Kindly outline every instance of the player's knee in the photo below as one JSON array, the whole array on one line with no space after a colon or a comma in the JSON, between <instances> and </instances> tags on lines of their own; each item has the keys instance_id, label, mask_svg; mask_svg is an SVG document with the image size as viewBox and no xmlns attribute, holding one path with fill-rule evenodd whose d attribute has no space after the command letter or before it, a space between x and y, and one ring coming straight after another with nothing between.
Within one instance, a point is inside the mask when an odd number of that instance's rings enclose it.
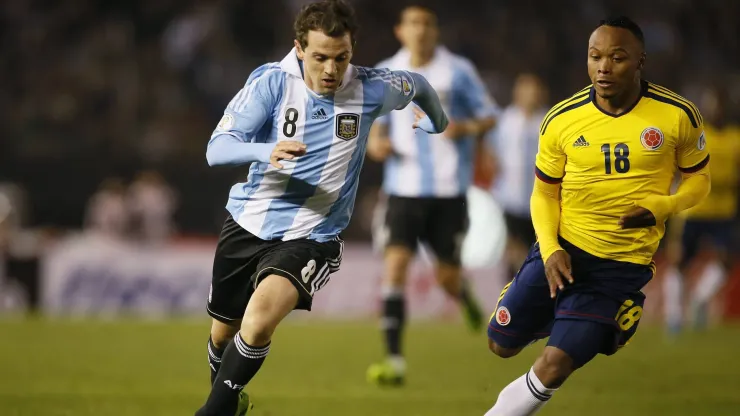
<instances>
[{"instance_id":1,"label":"player's knee","mask_svg":"<svg viewBox=\"0 0 740 416\"><path fill-rule=\"evenodd\" d=\"M246 315L243 321L242 320L241 332L242 339L248 344L254 346L262 346L269 342L277 326L275 320L268 316L258 314L254 314L248 317Z\"/></svg>"},{"instance_id":2,"label":"player's knee","mask_svg":"<svg viewBox=\"0 0 740 416\"><path fill-rule=\"evenodd\" d=\"M489 338L488 343L489 350L496 355L502 358L510 358L516 356L524 348L504 348L499 345L494 341Z\"/></svg>"},{"instance_id":3,"label":"player's knee","mask_svg":"<svg viewBox=\"0 0 740 416\"><path fill-rule=\"evenodd\" d=\"M384 257L385 269L384 280L386 284L399 287L403 286L405 282L408 266L413 256L413 252L406 247L396 246L390 246L386 248Z\"/></svg>"},{"instance_id":4,"label":"player's knee","mask_svg":"<svg viewBox=\"0 0 740 416\"><path fill-rule=\"evenodd\" d=\"M270 275L261 281L251 298L242 321L241 330L242 337L247 344L255 346L263 345L269 342L278 324L296 307L299 297L297 290L287 278L276 275Z\"/></svg>"},{"instance_id":5,"label":"player's knee","mask_svg":"<svg viewBox=\"0 0 740 416\"><path fill-rule=\"evenodd\" d=\"M237 321L232 323L226 323L213 319L212 325L210 333L211 339L215 347L221 349L225 348L230 340L235 336L239 329L241 322Z\"/></svg>"},{"instance_id":6,"label":"player's knee","mask_svg":"<svg viewBox=\"0 0 740 416\"><path fill-rule=\"evenodd\" d=\"M575 369L573 359L564 351L554 347L548 346L544 350L540 357L535 361L534 368L535 373L540 381L548 388L558 388L570 376Z\"/></svg>"}]
</instances>

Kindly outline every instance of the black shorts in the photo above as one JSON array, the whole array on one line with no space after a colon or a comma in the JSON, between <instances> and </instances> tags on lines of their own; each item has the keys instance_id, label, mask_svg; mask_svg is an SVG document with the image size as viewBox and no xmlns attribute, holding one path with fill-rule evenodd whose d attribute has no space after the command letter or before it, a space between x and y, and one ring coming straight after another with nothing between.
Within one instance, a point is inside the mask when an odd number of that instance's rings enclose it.
<instances>
[{"instance_id":1,"label":"black shorts","mask_svg":"<svg viewBox=\"0 0 740 416\"><path fill-rule=\"evenodd\" d=\"M286 241L278 240L268 241L260 239L244 229L229 216L226 220L219 239L214 259L212 282L208 298L207 311L213 318L226 323L241 320L250 299L261 279L272 274L284 276L298 289L299 299L296 309L310 310L314 293L326 285L330 274L339 270L344 242L339 237L335 240L324 242L302 239Z\"/></svg>"},{"instance_id":2,"label":"black shorts","mask_svg":"<svg viewBox=\"0 0 740 416\"><path fill-rule=\"evenodd\" d=\"M504 217L508 233L510 237L522 243L527 247L531 247L536 240L534 228L532 222L531 217L505 212Z\"/></svg>"},{"instance_id":3,"label":"black shorts","mask_svg":"<svg viewBox=\"0 0 740 416\"><path fill-rule=\"evenodd\" d=\"M434 252L439 261L447 264L460 265L460 253L463 240L468 227L468 215L465 197L449 198L417 198L390 196L388 200L385 222L386 246L399 245L415 250L419 242L427 244Z\"/></svg>"}]
</instances>

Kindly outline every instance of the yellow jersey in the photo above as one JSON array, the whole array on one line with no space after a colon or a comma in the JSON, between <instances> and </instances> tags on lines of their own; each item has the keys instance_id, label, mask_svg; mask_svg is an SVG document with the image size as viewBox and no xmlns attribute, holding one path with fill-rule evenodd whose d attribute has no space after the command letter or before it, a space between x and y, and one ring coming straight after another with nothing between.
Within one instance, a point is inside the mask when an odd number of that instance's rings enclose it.
<instances>
[{"instance_id":1,"label":"yellow jersey","mask_svg":"<svg viewBox=\"0 0 740 416\"><path fill-rule=\"evenodd\" d=\"M695 207L686 211L686 217L690 219L711 220L729 220L734 218L737 212L738 192L738 186L740 179L738 172L740 168L740 127L734 126L728 126L720 130L708 124L705 127L706 136L711 137L711 143L706 144L712 156L711 191L705 200Z\"/></svg>"},{"instance_id":2,"label":"yellow jersey","mask_svg":"<svg viewBox=\"0 0 740 416\"><path fill-rule=\"evenodd\" d=\"M583 250L597 257L639 264L649 264L665 231L665 219L658 219L657 226L634 229L620 229L618 219L635 207L637 202L653 195L669 195L676 167L684 172L696 172L707 166L709 159L701 114L691 102L663 87L643 81L640 97L633 107L618 116L608 113L599 108L595 100L593 87L587 87L551 109L541 124L539 148L536 158L536 176L547 183L561 183L561 209L559 235Z\"/></svg>"}]
</instances>

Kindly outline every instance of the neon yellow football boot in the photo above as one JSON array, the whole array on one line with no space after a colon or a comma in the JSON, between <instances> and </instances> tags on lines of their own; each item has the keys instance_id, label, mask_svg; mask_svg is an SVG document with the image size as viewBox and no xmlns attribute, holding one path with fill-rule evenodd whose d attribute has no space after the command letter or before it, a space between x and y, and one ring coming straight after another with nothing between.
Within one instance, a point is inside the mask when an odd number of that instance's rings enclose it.
<instances>
[{"instance_id":1,"label":"neon yellow football boot","mask_svg":"<svg viewBox=\"0 0 740 416\"><path fill-rule=\"evenodd\" d=\"M235 416L243 416L248 415L249 411L253 409L254 405L246 391L242 390L239 394L239 402Z\"/></svg>"},{"instance_id":2,"label":"neon yellow football boot","mask_svg":"<svg viewBox=\"0 0 740 416\"><path fill-rule=\"evenodd\" d=\"M469 295L461 299L460 306L462 310L462 313L467 325L471 332L477 333L481 331L485 325L483 311L472 294L468 291Z\"/></svg>"},{"instance_id":3,"label":"neon yellow football boot","mask_svg":"<svg viewBox=\"0 0 740 416\"><path fill-rule=\"evenodd\" d=\"M367 379L369 383L379 386L397 387L402 386L405 382L405 361L401 358L399 358L395 361L388 359L380 363L372 364L367 371Z\"/></svg>"}]
</instances>

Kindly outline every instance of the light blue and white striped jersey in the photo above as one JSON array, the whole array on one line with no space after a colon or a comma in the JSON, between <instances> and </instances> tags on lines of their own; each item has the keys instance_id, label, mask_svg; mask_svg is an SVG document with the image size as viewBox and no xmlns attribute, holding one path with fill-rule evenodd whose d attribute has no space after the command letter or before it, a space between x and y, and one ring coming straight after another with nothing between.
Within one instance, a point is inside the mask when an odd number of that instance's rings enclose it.
<instances>
[{"instance_id":1,"label":"light blue and white striped jersey","mask_svg":"<svg viewBox=\"0 0 740 416\"><path fill-rule=\"evenodd\" d=\"M546 109L541 109L535 112L528 117L518 106L512 105L505 109L498 120L496 128L490 132L487 138L490 146L498 157L499 174L492 186L493 195L506 212L523 217L530 217L530 199L534 184L535 160L538 149L539 133L540 124L546 113Z\"/></svg>"},{"instance_id":2,"label":"light blue and white striped jersey","mask_svg":"<svg viewBox=\"0 0 740 416\"><path fill-rule=\"evenodd\" d=\"M386 194L407 197L456 197L465 195L473 180L475 137L452 139L443 134L433 135L407 127L414 121L414 113L410 107L400 111L396 111L380 119L379 123L389 124L389 135L394 153L385 162L383 189ZM437 47L433 59L423 68L413 68L414 72L424 76L437 93L445 111L451 121L472 118L483 118L497 115L498 108L471 62L463 57L454 54L443 47ZM402 49L392 57L378 64L377 68L389 68L393 70L410 70L410 51Z\"/></svg>"},{"instance_id":3,"label":"light blue and white striped jersey","mask_svg":"<svg viewBox=\"0 0 740 416\"><path fill-rule=\"evenodd\" d=\"M211 140L220 135L231 135L246 143L272 143L289 140L304 142L307 154L292 160L282 160L283 170L262 161L251 164L246 182L236 184L231 188L227 209L238 224L263 240L290 240L304 238L320 241L332 240L347 226L353 210L360 171L365 155L368 132L375 118L406 106L415 96L414 81L408 72L349 66L338 89L333 96L317 95L306 86L295 48L280 62L263 65L252 73L243 88L230 102L220 123L211 136Z\"/></svg>"}]
</instances>

